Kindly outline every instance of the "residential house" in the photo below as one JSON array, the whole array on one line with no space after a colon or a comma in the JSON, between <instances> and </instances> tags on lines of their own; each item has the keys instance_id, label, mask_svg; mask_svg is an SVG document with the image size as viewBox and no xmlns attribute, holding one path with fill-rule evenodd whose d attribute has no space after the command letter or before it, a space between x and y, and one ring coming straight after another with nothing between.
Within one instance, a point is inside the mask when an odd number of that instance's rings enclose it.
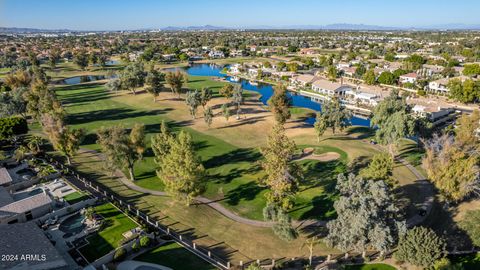
<instances>
[{"instance_id":1,"label":"residential house","mask_svg":"<svg viewBox=\"0 0 480 270\"><path fill-rule=\"evenodd\" d=\"M379 96L375 94L365 92L357 91L350 89L345 92L345 97L353 102L350 103L354 104L358 103L369 106L375 106L378 104L379 100Z\"/></svg>"},{"instance_id":2,"label":"residential house","mask_svg":"<svg viewBox=\"0 0 480 270\"><path fill-rule=\"evenodd\" d=\"M418 117L423 117L429 120L433 125L433 126L437 126L453 120L456 118L456 111L452 108L446 108L431 106L427 106L416 104L412 109L413 114Z\"/></svg>"},{"instance_id":3,"label":"residential house","mask_svg":"<svg viewBox=\"0 0 480 270\"><path fill-rule=\"evenodd\" d=\"M347 91L352 89L350 86L335 82L328 81L323 79L315 80L312 84L312 90L317 93L331 97L334 96L344 96L346 92Z\"/></svg>"},{"instance_id":4,"label":"residential house","mask_svg":"<svg viewBox=\"0 0 480 270\"><path fill-rule=\"evenodd\" d=\"M314 49L310 48L303 48L301 49L300 50L300 54L307 55L311 55L316 54L316 51Z\"/></svg>"},{"instance_id":5,"label":"residential house","mask_svg":"<svg viewBox=\"0 0 480 270\"><path fill-rule=\"evenodd\" d=\"M229 72L235 74L237 74L241 72L241 70L242 66L239 64L238 63L231 65L229 68Z\"/></svg>"},{"instance_id":6,"label":"residential house","mask_svg":"<svg viewBox=\"0 0 480 270\"><path fill-rule=\"evenodd\" d=\"M354 77L355 73L357 69L358 68L354 66L352 67L342 68L341 70L345 76L350 77Z\"/></svg>"},{"instance_id":7,"label":"residential house","mask_svg":"<svg viewBox=\"0 0 480 270\"><path fill-rule=\"evenodd\" d=\"M411 72L413 73L408 73L400 76L399 78L399 82L403 84L406 83L412 83L412 84L416 82L419 74Z\"/></svg>"},{"instance_id":8,"label":"residential house","mask_svg":"<svg viewBox=\"0 0 480 270\"><path fill-rule=\"evenodd\" d=\"M449 92L449 90L447 87L449 80L448 78L443 78L433 81L429 82L428 89L429 90L438 94L445 94Z\"/></svg>"},{"instance_id":9,"label":"residential house","mask_svg":"<svg viewBox=\"0 0 480 270\"><path fill-rule=\"evenodd\" d=\"M316 80L317 80L317 77L314 76L309 74L303 74L291 78L290 81L292 87L306 87L311 84Z\"/></svg>"},{"instance_id":10,"label":"residential house","mask_svg":"<svg viewBox=\"0 0 480 270\"><path fill-rule=\"evenodd\" d=\"M20 222L25 222L42 216L52 211L53 209L53 201L46 190L40 188L11 194L3 187L0 187L0 224L10 224Z\"/></svg>"},{"instance_id":11,"label":"residential house","mask_svg":"<svg viewBox=\"0 0 480 270\"><path fill-rule=\"evenodd\" d=\"M244 51L239 49L238 50L234 49L235 50L231 50L229 54L232 57L240 57L244 56Z\"/></svg>"},{"instance_id":12,"label":"residential house","mask_svg":"<svg viewBox=\"0 0 480 270\"><path fill-rule=\"evenodd\" d=\"M220 58L224 58L225 56L223 51L215 50L213 50L209 52L208 56L211 58L217 59Z\"/></svg>"}]
</instances>

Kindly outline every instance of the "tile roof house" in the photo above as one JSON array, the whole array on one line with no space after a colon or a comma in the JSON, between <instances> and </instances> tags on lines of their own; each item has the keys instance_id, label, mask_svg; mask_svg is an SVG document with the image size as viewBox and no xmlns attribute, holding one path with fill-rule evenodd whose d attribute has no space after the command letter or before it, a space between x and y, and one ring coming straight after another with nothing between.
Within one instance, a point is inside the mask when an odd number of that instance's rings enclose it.
<instances>
[{"instance_id":1,"label":"tile roof house","mask_svg":"<svg viewBox=\"0 0 480 270\"><path fill-rule=\"evenodd\" d=\"M326 80L320 79L312 83L312 90L317 93L331 97L332 96L344 96L346 92L347 91L352 89L350 86L335 82L331 82Z\"/></svg>"},{"instance_id":2,"label":"tile roof house","mask_svg":"<svg viewBox=\"0 0 480 270\"><path fill-rule=\"evenodd\" d=\"M10 224L20 222L25 222L32 219L40 217L50 212L53 208L53 201L49 195L43 190L39 193L32 194L28 194L27 197L23 197L15 201L15 194L10 194L6 191L4 187L0 187L0 195L2 198L0 201L0 224Z\"/></svg>"},{"instance_id":3,"label":"tile roof house","mask_svg":"<svg viewBox=\"0 0 480 270\"><path fill-rule=\"evenodd\" d=\"M0 170L0 186L5 186L10 185L13 181L11 176L7 169L3 167L1 167Z\"/></svg>"},{"instance_id":4,"label":"tile roof house","mask_svg":"<svg viewBox=\"0 0 480 270\"><path fill-rule=\"evenodd\" d=\"M417 80L418 75L417 74L412 72L413 73L409 73L399 76L399 81L402 83L415 83Z\"/></svg>"},{"instance_id":5,"label":"tile roof house","mask_svg":"<svg viewBox=\"0 0 480 270\"><path fill-rule=\"evenodd\" d=\"M302 86L304 87L312 83L318 78L313 75L307 74L301 74L303 75L296 76L291 78L290 81L293 87L294 86Z\"/></svg>"}]
</instances>

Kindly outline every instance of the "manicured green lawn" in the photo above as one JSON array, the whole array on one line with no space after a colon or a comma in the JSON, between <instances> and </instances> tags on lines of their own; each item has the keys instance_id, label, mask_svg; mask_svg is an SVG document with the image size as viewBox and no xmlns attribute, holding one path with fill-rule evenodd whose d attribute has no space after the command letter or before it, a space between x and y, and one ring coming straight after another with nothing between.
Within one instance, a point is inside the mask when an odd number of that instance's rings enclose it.
<instances>
[{"instance_id":1,"label":"manicured green lawn","mask_svg":"<svg viewBox=\"0 0 480 270\"><path fill-rule=\"evenodd\" d=\"M78 192L71 193L67 195L64 197L62 198L66 201L71 205L72 205L78 202L88 199L88 197L86 194L76 191Z\"/></svg>"},{"instance_id":2,"label":"manicured green lawn","mask_svg":"<svg viewBox=\"0 0 480 270\"><path fill-rule=\"evenodd\" d=\"M190 252L178 244L173 242L174 243L169 243L143 254L135 258L134 260L157 264L169 267L176 270L189 270L193 269L198 270L211 270L218 269L211 265Z\"/></svg>"},{"instance_id":3,"label":"manicured green lawn","mask_svg":"<svg viewBox=\"0 0 480 270\"><path fill-rule=\"evenodd\" d=\"M89 262L92 262L118 247L123 238L122 233L123 233L138 226L135 222L121 212L110 203L106 203L95 208L96 213L104 217L104 223L103 228L99 232L87 237L89 244L81 248L80 252L86 257Z\"/></svg>"},{"instance_id":4,"label":"manicured green lawn","mask_svg":"<svg viewBox=\"0 0 480 270\"><path fill-rule=\"evenodd\" d=\"M347 270L396 270L396 268L390 265L377 263L379 264L372 264L354 265L346 265L345 268Z\"/></svg>"},{"instance_id":5,"label":"manicured green lawn","mask_svg":"<svg viewBox=\"0 0 480 270\"><path fill-rule=\"evenodd\" d=\"M177 131L181 128L189 132L193 137L197 151L208 173L204 196L219 201L226 207L243 216L254 219L263 219L262 210L266 203L265 194L266 190L257 184L258 179L262 177L263 173L258 163L262 156L256 148L239 148L215 137L197 131L171 119L165 115L174 109L167 107L153 107L154 103L142 103L142 107L129 105L124 103L122 97L118 98L104 90L102 85L93 83L84 85L62 86L57 88L57 94L65 105L68 113L68 123L74 127L86 129L88 133L82 147L92 149L99 150L95 136L96 130L103 126L121 125L128 128L137 123L142 123L146 125L146 135L147 147L149 146L151 136L156 133L162 120L167 121L173 130ZM295 207L291 212L292 217L300 219L311 218L327 218L333 216L332 207L334 196L331 195L337 172L342 171L336 168L344 163L332 162L321 163L313 162L301 162L308 174L305 182L301 184L300 191L296 197L297 203ZM158 190L163 190L163 184L156 176L152 150L147 148L144 160L135 165L136 184L149 189ZM223 83L209 80L203 77L191 77L189 81L189 88L201 88L207 86L217 92ZM346 162L346 153L334 147L322 146L323 151L339 152L342 160Z\"/></svg>"}]
</instances>

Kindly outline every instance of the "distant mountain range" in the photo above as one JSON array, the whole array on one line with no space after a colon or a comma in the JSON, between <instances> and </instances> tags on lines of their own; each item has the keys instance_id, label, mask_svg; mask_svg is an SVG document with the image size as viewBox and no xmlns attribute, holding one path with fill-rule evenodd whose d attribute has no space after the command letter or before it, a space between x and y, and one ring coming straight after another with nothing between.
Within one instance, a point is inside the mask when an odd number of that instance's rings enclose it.
<instances>
[{"instance_id":1,"label":"distant mountain range","mask_svg":"<svg viewBox=\"0 0 480 270\"><path fill-rule=\"evenodd\" d=\"M237 27L227 27L210 25L196 26L188 26L184 27L176 26L169 26L161 28L151 28L128 30L129 31L147 31L151 30L174 31L205 31L228 30L238 29L267 30L279 30L283 29L288 30L356 30L360 31L364 30L385 31L414 30L422 31L429 30L480 30L480 24L471 25L463 24L448 24L427 26L409 27L382 26L376 25L354 24L338 23L339 24L317 25L295 25L273 26L264 25ZM5 27L0 27L0 33L50 33L73 32L106 32L104 31L79 30L59 29L49 29L27 28Z\"/></svg>"},{"instance_id":2,"label":"distant mountain range","mask_svg":"<svg viewBox=\"0 0 480 270\"><path fill-rule=\"evenodd\" d=\"M53 33L66 32L81 32L79 31L72 30L66 29L44 29L30 28L26 28L6 27L0 27L0 33L44 33L49 32Z\"/></svg>"}]
</instances>

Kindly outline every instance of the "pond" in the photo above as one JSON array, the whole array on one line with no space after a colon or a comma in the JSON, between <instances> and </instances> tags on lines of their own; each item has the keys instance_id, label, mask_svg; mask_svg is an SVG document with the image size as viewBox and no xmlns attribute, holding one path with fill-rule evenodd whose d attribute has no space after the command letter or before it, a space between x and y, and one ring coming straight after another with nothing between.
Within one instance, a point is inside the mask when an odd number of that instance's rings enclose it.
<instances>
[{"instance_id":1,"label":"pond","mask_svg":"<svg viewBox=\"0 0 480 270\"><path fill-rule=\"evenodd\" d=\"M72 77L57 81L56 83L59 84L73 85L76 84L90 82L100 80L108 79L116 77L116 75L111 76L99 75L85 75L83 76L78 76Z\"/></svg>"},{"instance_id":2,"label":"pond","mask_svg":"<svg viewBox=\"0 0 480 270\"><path fill-rule=\"evenodd\" d=\"M222 69L227 66L211 64L194 64L187 68L186 71L189 75L196 76L212 76L225 78L227 80L234 83L240 83L243 89L253 91L261 94L262 95L260 99L263 104L267 104L268 101L273 94L273 85L262 83L253 83L247 80L241 78L237 81L235 81L228 75L221 73ZM312 98L300 95L294 92L289 91L288 95L291 99L293 106L311 109L317 111L321 111L321 103L312 100ZM355 116L353 116L351 120L352 125L363 126L370 126L370 120ZM310 117L305 120L306 123L313 125L315 121L315 117ZM179 68L167 69L173 71Z\"/></svg>"}]
</instances>

